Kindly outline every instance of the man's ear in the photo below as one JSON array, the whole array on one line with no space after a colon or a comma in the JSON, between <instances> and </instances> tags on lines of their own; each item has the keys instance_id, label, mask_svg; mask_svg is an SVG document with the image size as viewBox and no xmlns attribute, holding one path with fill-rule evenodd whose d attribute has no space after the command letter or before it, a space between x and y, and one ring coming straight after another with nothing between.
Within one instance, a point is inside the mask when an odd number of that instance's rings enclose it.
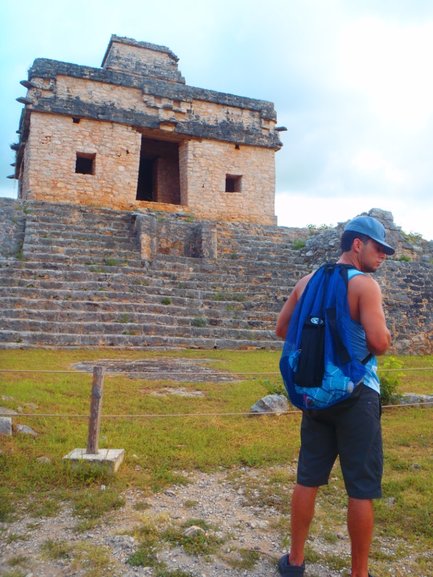
<instances>
[{"instance_id":1,"label":"man's ear","mask_svg":"<svg viewBox=\"0 0 433 577\"><path fill-rule=\"evenodd\" d=\"M357 254L359 253L362 247L363 242L361 239L357 238L356 237L353 241L352 246L352 250Z\"/></svg>"}]
</instances>

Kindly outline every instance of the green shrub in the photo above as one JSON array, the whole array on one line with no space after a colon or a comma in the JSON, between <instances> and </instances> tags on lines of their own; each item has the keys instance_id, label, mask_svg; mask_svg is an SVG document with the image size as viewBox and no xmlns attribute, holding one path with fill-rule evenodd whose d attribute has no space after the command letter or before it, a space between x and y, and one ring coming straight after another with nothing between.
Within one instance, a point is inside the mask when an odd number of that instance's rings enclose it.
<instances>
[{"instance_id":1,"label":"green shrub","mask_svg":"<svg viewBox=\"0 0 433 577\"><path fill-rule=\"evenodd\" d=\"M398 390L402 373L398 370L403 367L403 362L395 357L390 356L384 358L381 363L381 366L379 371L379 375L381 383L381 399L383 404L396 404L400 397Z\"/></svg>"},{"instance_id":2,"label":"green shrub","mask_svg":"<svg viewBox=\"0 0 433 577\"><path fill-rule=\"evenodd\" d=\"M301 239L295 239L292 244L292 248L296 250L299 250L305 247L306 243L305 240Z\"/></svg>"}]
</instances>

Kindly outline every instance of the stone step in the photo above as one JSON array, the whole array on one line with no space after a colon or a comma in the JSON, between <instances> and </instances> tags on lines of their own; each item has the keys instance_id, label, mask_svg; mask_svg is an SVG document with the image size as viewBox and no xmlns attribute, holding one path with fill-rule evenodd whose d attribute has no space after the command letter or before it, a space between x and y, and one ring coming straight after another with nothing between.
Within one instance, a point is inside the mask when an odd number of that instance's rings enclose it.
<instances>
[{"instance_id":1,"label":"stone step","mask_svg":"<svg viewBox=\"0 0 433 577\"><path fill-rule=\"evenodd\" d=\"M281 350L281 342L273 339L256 341L252 340L241 340L237 338L218 338L202 336L192 338L184 337L171 337L164 335L130 335L108 334L95 336L86 334L76 335L63 332L47 334L38 332L2 330L0 334L0 348L38 348L42 347L47 348L97 348L104 347L128 349L142 349L157 350L162 348L181 349L189 348L202 349L268 349Z\"/></svg>"},{"instance_id":2,"label":"stone step","mask_svg":"<svg viewBox=\"0 0 433 577\"><path fill-rule=\"evenodd\" d=\"M147 302L145 311L142 304L134 302L78 300L43 299L44 298L25 299L8 295L4 297L0 295L0 306L4 312L5 316L26 316L27 312L31 315L31 311L39 311L44 319L48 313L68 315L71 311L83 315L96 312L129 316L134 317L138 314L149 314L163 316L197 318L205 316L211 320L215 319L238 318L249 323L255 320L259 323L274 322L281 303L277 302L275 310L252 308L246 309L240 304L221 303L220 307L205 308L200 302L195 307L190 301L186 307L172 304L166 305L159 302Z\"/></svg>"},{"instance_id":3,"label":"stone step","mask_svg":"<svg viewBox=\"0 0 433 577\"><path fill-rule=\"evenodd\" d=\"M217 311L202 309L195 309L183 310L181 314L173 315L171 309L169 315L167 309L156 312L139 312L135 311L127 312L120 312L116 310L106 311L91 311L75 307L70 310L53 310L22 308L6 309L2 310L2 318L9 321L22 320L55 322L62 323L117 323L126 328L141 326L172 326L183 327L187 326L220 327L243 329L250 329L273 330L276 319L276 315L265 313L258 314L258 310L249 320L243 316L237 317L224 311Z\"/></svg>"},{"instance_id":4,"label":"stone step","mask_svg":"<svg viewBox=\"0 0 433 577\"><path fill-rule=\"evenodd\" d=\"M84 275L74 275L74 278L50 277L46 275L28 277L23 278L17 275L0 275L0 287L15 290L22 288L31 288L43 290L75 291L125 291L125 293L134 295L141 294L176 294L193 298L208 298L214 300L244 300L250 295L262 293L265 285L267 292L272 293L283 290L288 291L288 283L277 279L260 279L254 278L249 281L245 279L220 278L216 277L209 279L202 275L200 279L188 280L169 279L156 276L141 275L132 278L125 275L118 274L111 276L88 273Z\"/></svg>"},{"instance_id":5,"label":"stone step","mask_svg":"<svg viewBox=\"0 0 433 577\"><path fill-rule=\"evenodd\" d=\"M103 263L107 260L116 264L135 262L138 266L139 260L136 255L131 251L118 251L114 249L109 250L77 248L66 248L60 252L51 251L50 253L44 252L40 252L41 247L37 247L29 249L24 245L23 255L25 259L33 258L43 262L65 262L72 261L76 263L86 264L90 265Z\"/></svg>"},{"instance_id":6,"label":"stone step","mask_svg":"<svg viewBox=\"0 0 433 577\"><path fill-rule=\"evenodd\" d=\"M26 246L38 245L49 246L53 245L61 247L74 245L81 246L84 244L92 244L96 246L117 247L127 249L133 248L136 249L138 248L135 242L135 238L129 235L111 234L107 233L103 234L92 233L83 231L81 233L69 231L62 231L58 229L50 233L40 231L37 233L29 233L26 229Z\"/></svg>"},{"instance_id":7,"label":"stone step","mask_svg":"<svg viewBox=\"0 0 433 577\"><path fill-rule=\"evenodd\" d=\"M221 284L231 283L232 281L256 284L265 283L272 283L273 279L280 279L276 282L292 284L307 272L305 267L296 266L273 271L256 268L225 267L219 263L217 268L214 263L195 263L195 267L182 264L178 267L161 261L155 261L149 266L145 266L140 262L135 266L127 265L119 267L114 264L110 266L100 264L79 264L75 262L65 269L61 262L53 263L50 258L46 261L23 261L14 266L9 263L0 264L0 276L19 275L23 278L42 278L54 276L59 277L63 275L66 280L83 277L92 273L97 274L99 278L109 279L118 276L144 276L148 279L155 279L170 280L180 282L202 282L207 279L213 283L216 277L221 279Z\"/></svg>"},{"instance_id":8,"label":"stone step","mask_svg":"<svg viewBox=\"0 0 433 577\"><path fill-rule=\"evenodd\" d=\"M219 309L229 307L233 310L265 310L271 308L273 303L279 303L282 295L273 295L271 299L262 294L250 295L248 299L241 298L237 295L226 293L216 297L213 293L194 297L182 296L168 290L160 293L136 293L124 291L73 291L64 290L36 289L32 287L21 287L15 290L11 286L6 289L0 287L0 297L9 298L14 295L21 299L23 306L30 300L39 300L37 299L68 301L74 302L81 301L92 301L97 303L110 302L128 302L147 307L149 303L181 307L204 307L208 309Z\"/></svg>"},{"instance_id":9,"label":"stone step","mask_svg":"<svg viewBox=\"0 0 433 577\"><path fill-rule=\"evenodd\" d=\"M27 216L26 223L26 228L29 228L31 232L46 231L65 230L81 232L86 230L90 232L102 234L128 231L132 231L135 220L130 214L120 216L106 217L96 214L90 214L85 217L82 215L53 215L39 213L41 214L31 214Z\"/></svg>"},{"instance_id":10,"label":"stone step","mask_svg":"<svg viewBox=\"0 0 433 577\"><path fill-rule=\"evenodd\" d=\"M21 261L0 263L1 347L29 346L66 347L97 346L141 348L145 347L254 348L280 348L281 344L273 332L279 310L293 285L307 270L293 244L295 236L277 228L242 224L202 223L207 236L217 230L217 259L195 258L176 253L191 250L188 234L195 235L200 222L189 223L180 216L155 214L154 218L144 219L142 234L154 234L156 252L148 262L143 262L134 230L136 217L133 213L88 207L31 202L26 204L26 228ZM200 244L193 248L199 254Z\"/></svg>"},{"instance_id":11,"label":"stone step","mask_svg":"<svg viewBox=\"0 0 433 577\"><path fill-rule=\"evenodd\" d=\"M10 267L0 268L0 283L4 285L12 285L14 280L18 283L47 281L46 282L72 283L77 282L88 282L111 283L115 282L159 286L169 283L175 284L180 288L200 288L207 287L220 290L226 286L244 287L260 285L264 288L278 285L287 286L288 281L293 282L293 278L287 279L282 276L274 276L270 274L252 275L244 275L240 276L233 273L210 274L206 272L196 271L185 273L174 273L167 271L159 271L139 269L131 271L131 267L125 267L119 272L111 272L110 267L104 266L104 270L96 271L87 266L79 269L71 268L67 270L53 269L32 269L22 268L15 270Z\"/></svg>"},{"instance_id":12,"label":"stone step","mask_svg":"<svg viewBox=\"0 0 433 577\"><path fill-rule=\"evenodd\" d=\"M130 323L119 327L119 323L98 321L94 322L84 321L80 322L68 321L70 322L37 319L6 318L2 319L2 331L31 332L41 332L47 334L65 332L69 334L103 335L110 334L127 334L136 336L143 335L162 335L170 337L197 338L201 336L219 338L229 338L243 340L269 340L275 335L271 329L245 328L213 326L176 325L156 324L144 325L140 323Z\"/></svg>"},{"instance_id":13,"label":"stone step","mask_svg":"<svg viewBox=\"0 0 433 577\"><path fill-rule=\"evenodd\" d=\"M69 218L73 216L77 218L88 218L91 220L97 217L99 218L127 220L132 218L132 214L129 212L107 208L103 208L88 206L63 203L52 203L40 201L26 201L24 210L29 218L36 217L42 221L46 220L55 222L54 216L58 218L62 216Z\"/></svg>"}]
</instances>

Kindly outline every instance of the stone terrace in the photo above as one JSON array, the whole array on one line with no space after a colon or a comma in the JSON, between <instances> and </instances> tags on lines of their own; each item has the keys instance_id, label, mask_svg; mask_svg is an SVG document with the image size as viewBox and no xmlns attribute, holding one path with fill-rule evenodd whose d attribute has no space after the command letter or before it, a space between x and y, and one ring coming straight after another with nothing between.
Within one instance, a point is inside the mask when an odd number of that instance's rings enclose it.
<instances>
[{"instance_id":1,"label":"stone terrace","mask_svg":"<svg viewBox=\"0 0 433 577\"><path fill-rule=\"evenodd\" d=\"M273 227L212 224L217 240L218 259L184 256L201 250L199 241L198 250L178 237L179 228L195 231L198 225L182 215L152 217L164 234L152 240L157 242L150 262L142 260L136 230L136 219L145 217L128 212L35 202L25 204L25 226L24 241L18 258L0 261L0 288L1 316L0 347L77 347L102 346L125 347L273 348L281 346L273 334L276 317L289 290L306 269L302 264L292 264L289 276L287 261L295 262L300 253L292 247L293 232Z\"/></svg>"},{"instance_id":2,"label":"stone terrace","mask_svg":"<svg viewBox=\"0 0 433 577\"><path fill-rule=\"evenodd\" d=\"M181 347L210 348L281 348L274 334L275 321L283 302L298 278L326 259L334 259L338 252L338 230L317 231L248 224L228 224L196 220L191 215L148 212L136 213L70 205L0 199L0 347L75 347L176 348ZM395 226L393 242L405 259L388 260L376 276L383 289L387 319L394 336L394 351L404 353L432 353L432 266L431 243L424 243L422 249L409 245Z\"/></svg>"}]
</instances>

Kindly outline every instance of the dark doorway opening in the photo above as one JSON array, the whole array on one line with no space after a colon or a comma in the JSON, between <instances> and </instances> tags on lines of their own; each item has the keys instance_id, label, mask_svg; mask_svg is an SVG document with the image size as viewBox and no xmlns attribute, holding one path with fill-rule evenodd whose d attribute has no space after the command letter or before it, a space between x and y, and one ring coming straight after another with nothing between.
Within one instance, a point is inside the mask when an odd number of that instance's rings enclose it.
<instances>
[{"instance_id":1,"label":"dark doorway opening","mask_svg":"<svg viewBox=\"0 0 433 577\"><path fill-rule=\"evenodd\" d=\"M143 157L140 158L139 174L138 179L137 194L136 199L139 200L152 201L156 200L154 197L154 192L155 188L154 184L155 178L154 173L155 175L155 159Z\"/></svg>"},{"instance_id":2,"label":"dark doorway opening","mask_svg":"<svg viewBox=\"0 0 433 577\"><path fill-rule=\"evenodd\" d=\"M179 146L179 143L174 141L150 139L142 136L136 200L175 204L180 204Z\"/></svg>"}]
</instances>

